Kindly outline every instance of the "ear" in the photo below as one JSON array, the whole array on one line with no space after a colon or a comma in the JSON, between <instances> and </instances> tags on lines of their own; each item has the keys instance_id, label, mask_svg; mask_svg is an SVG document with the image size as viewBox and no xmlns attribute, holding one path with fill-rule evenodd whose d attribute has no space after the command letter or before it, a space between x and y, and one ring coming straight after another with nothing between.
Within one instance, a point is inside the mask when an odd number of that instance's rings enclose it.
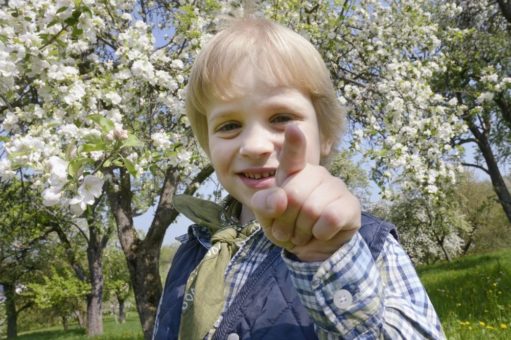
<instances>
[{"instance_id":1,"label":"ear","mask_svg":"<svg viewBox=\"0 0 511 340\"><path fill-rule=\"evenodd\" d=\"M333 143L330 139L324 140L322 137L321 146L321 156L324 157L328 156L330 154L332 147Z\"/></svg>"}]
</instances>

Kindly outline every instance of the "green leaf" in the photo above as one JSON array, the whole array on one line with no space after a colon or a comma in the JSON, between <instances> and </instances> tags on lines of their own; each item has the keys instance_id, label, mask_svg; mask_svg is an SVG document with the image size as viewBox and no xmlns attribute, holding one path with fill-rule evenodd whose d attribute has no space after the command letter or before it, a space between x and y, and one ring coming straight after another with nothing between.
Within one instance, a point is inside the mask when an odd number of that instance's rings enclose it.
<instances>
[{"instance_id":1,"label":"green leaf","mask_svg":"<svg viewBox=\"0 0 511 340\"><path fill-rule=\"evenodd\" d=\"M82 150L85 152L101 151L105 151L107 148L107 146L102 140L96 143L89 143L85 144L82 146Z\"/></svg>"},{"instance_id":2,"label":"green leaf","mask_svg":"<svg viewBox=\"0 0 511 340\"><path fill-rule=\"evenodd\" d=\"M75 10L74 10L71 16L65 20L65 23L70 26L71 26L75 25L78 21L81 14L81 9L79 8Z\"/></svg>"},{"instance_id":3,"label":"green leaf","mask_svg":"<svg viewBox=\"0 0 511 340\"><path fill-rule=\"evenodd\" d=\"M129 134L127 139L123 141L121 148L132 147L138 147L143 146L143 143L133 134Z\"/></svg>"},{"instance_id":4,"label":"green leaf","mask_svg":"<svg viewBox=\"0 0 511 340\"><path fill-rule=\"evenodd\" d=\"M124 166L124 164L122 160L120 159L116 159L112 161L112 164L116 166L120 167Z\"/></svg>"},{"instance_id":5,"label":"green leaf","mask_svg":"<svg viewBox=\"0 0 511 340\"><path fill-rule=\"evenodd\" d=\"M125 166L127 170L130 174L131 175L135 177L137 176L137 173L134 165L129 159L123 158L124 166Z\"/></svg>"},{"instance_id":6,"label":"green leaf","mask_svg":"<svg viewBox=\"0 0 511 340\"><path fill-rule=\"evenodd\" d=\"M115 127L114 122L100 114L92 114L86 117L90 118L89 119L98 124L101 128L103 132L107 133L112 130Z\"/></svg>"},{"instance_id":7,"label":"green leaf","mask_svg":"<svg viewBox=\"0 0 511 340\"><path fill-rule=\"evenodd\" d=\"M69 8L66 6L62 7L61 7L56 11L57 15L59 13L61 13L67 10Z\"/></svg>"},{"instance_id":8,"label":"green leaf","mask_svg":"<svg viewBox=\"0 0 511 340\"><path fill-rule=\"evenodd\" d=\"M75 40L76 39L83 35L83 32L85 32L81 29L79 29L75 27L74 29L73 27L72 36Z\"/></svg>"},{"instance_id":9,"label":"green leaf","mask_svg":"<svg viewBox=\"0 0 511 340\"><path fill-rule=\"evenodd\" d=\"M73 160L69 163L68 170L68 174L73 177L76 177L79 172L80 172L82 168L88 161L88 159L86 158L78 158Z\"/></svg>"}]
</instances>

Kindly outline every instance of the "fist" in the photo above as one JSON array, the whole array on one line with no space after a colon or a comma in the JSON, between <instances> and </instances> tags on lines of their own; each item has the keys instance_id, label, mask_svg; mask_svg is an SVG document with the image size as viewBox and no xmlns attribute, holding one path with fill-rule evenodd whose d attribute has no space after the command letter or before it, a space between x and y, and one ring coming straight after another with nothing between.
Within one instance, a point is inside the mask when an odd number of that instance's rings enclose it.
<instances>
[{"instance_id":1,"label":"fist","mask_svg":"<svg viewBox=\"0 0 511 340\"><path fill-rule=\"evenodd\" d=\"M322 166L306 163L306 138L298 127L291 125L286 128L285 139L279 161L279 166L276 172L276 180L277 186L256 192L251 199L251 210L261 225L267 238L277 245L296 255L300 260L308 262L325 260L352 238L361 225L361 213L359 201L347 188L343 181L333 176Z\"/></svg>"}]
</instances>

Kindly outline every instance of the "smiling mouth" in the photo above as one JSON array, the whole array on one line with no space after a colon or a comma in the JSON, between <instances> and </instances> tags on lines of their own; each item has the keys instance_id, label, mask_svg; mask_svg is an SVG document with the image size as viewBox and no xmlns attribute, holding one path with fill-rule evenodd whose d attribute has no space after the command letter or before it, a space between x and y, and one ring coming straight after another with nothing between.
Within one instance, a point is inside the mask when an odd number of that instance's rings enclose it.
<instances>
[{"instance_id":1,"label":"smiling mouth","mask_svg":"<svg viewBox=\"0 0 511 340\"><path fill-rule=\"evenodd\" d=\"M275 170L271 171L261 172L256 173L246 172L242 172L241 175L247 178L252 179L263 179L276 176L275 175Z\"/></svg>"}]
</instances>

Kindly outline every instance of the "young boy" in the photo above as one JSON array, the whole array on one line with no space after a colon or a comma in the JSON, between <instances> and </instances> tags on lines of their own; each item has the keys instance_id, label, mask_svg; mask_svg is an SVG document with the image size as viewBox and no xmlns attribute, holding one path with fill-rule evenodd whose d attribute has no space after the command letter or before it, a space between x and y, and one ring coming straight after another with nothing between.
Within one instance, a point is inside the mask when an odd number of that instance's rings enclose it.
<instances>
[{"instance_id":1,"label":"young boy","mask_svg":"<svg viewBox=\"0 0 511 340\"><path fill-rule=\"evenodd\" d=\"M220 182L229 194L222 206L187 196L175 197L175 207L195 222L190 228L173 260L158 311L154 334L154 339L238 339L391 338L444 338L439 321L410 261L396 240L395 227L359 211L359 203L340 179L335 178L322 166L340 138L344 117L327 70L317 50L300 35L265 19L247 18L238 21L216 35L199 55L192 69L187 94L187 112L194 134L210 159Z\"/></svg>"}]
</instances>

